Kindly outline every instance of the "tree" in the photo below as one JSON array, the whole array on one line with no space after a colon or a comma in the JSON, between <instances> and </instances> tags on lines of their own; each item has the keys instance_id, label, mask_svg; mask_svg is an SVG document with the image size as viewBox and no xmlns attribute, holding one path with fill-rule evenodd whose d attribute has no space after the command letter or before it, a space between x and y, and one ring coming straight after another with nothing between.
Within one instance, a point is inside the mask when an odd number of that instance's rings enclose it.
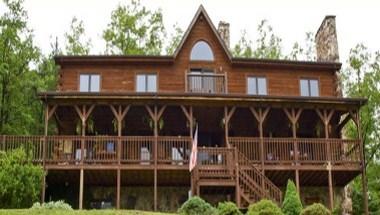
<instances>
[{"instance_id":1,"label":"tree","mask_svg":"<svg viewBox=\"0 0 380 215\"><path fill-rule=\"evenodd\" d=\"M31 31L27 25L27 13L23 8L21 0L5 0L4 2L6 9L0 18L0 133L17 134L26 134L35 132L37 126L35 126L36 120L34 113L37 100L36 99L35 71L31 70L31 65L35 65L38 61L40 55L39 50L33 43L33 36Z\"/></svg>"},{"instance_id":2,"label":"tree","mask_svg":"<svg viewBox=\"0 0 380 215\"><path fill-rule=\"evenodd\" d=\"M323 205L319 203L315 203L311 205L302 210L301 214L299 215L329 215L331 214L329 210Z\"/></svg>"},{"instance_id":3,"label":"tree","mask_svg":"<svg viewBox=\"0 0 380 215\"><path fill-rule=\"evenodd\" d=\"M380 192L378 172L380 169L379 159L380 155L380 122L379 118L380 108L380 52L370 53L364 45L359 44L350 51L348 63L349 66L342 71L342 78L344 89L344 93L349 97L356 97L367 98L368 100L367 104L360 109L360 120L362 131L362 136L361 138L365 147L366 166L368 182L368 191L369 207L370 213L377 214L380 210ZM363 214L363 199L361 177L357 177L352 184L353 192L353 210L354 214ZM346 136L357 139L358 135L355 125L351 122L346 126L344 131Z\"/></svg>"},{"instance_id":4,"label":"tree","mask_svg":"<svg viewBox=\"0 0 380 215\"><path fill-rule=\"evenodd\" d=\"M183 35L183 31L176 23L173 27L174 29L174 33L171 33L170 38L168 44L166 48L166 54L168 55L172 55L174 53L178 46L181 41Z\"/></svg>"},{"instance_id":5,"label":"tree","mask_svg":"<svg viewBox=\"0 0 380 215\"><path fill-rule=\"evenodd\" d=\"M279 59L282 57L281 44L281 39L274 34L272 26L268 24L267 20L262 20L257 28L258 35L258 39L254 43L249 39L246 31L242 31L242 35L238 42L232 50L233 55L237 57L244 57L248 58L252 57L256 58L273 59Z\"/></svg>"},{"instance_id":6,"label":"tree","mask_svg":"<svg viewBox=\"0 0 380 215\"><path fill-rule=\"evenodd\" d=\"M37 166L31 163L30 158L29 160L27 154L22 148L11 151L7 153L0 151L0 208L24 208L32 206L33 202L38 201L41 188L41 183L44 172L41 166Z\"/></svg>"},{"instance_id":7,"label":"tree","mask_svg":"<svg viewBox=\"0 0 380 215\"><path fill-rule=\"evenodd\" d=\"M282 210L285 215L299 215L301 212L303 208L302 204L295 185L293 181L292 180L288 180L286 191L283 204L282 206Z\"/></svg>"},{"instance_id":8,"label":"tree","mask_svg":"<svg viewBox=\"0 0 380 215\"><path fill-rule=\"evenodd\" d=\"M316 59L316 49L315 44L314 33L310 32L307 32L306 35L304 43L301 43L295 42L291 51L289 55L284 58L286 58L292 60L296 60L315 61Z\"/></svg>"},{"instance_id":9,"label":"tree","mask_svg":"<svg viewBox=\"0 0 380 215\"><path fill-rule=\"evenodd\" d=\"M106 43L106 52L112 54L137 55L157 55L161 53L165 36L165 29L163 23L163 16L161 10L151 11L142 6L139 1L132 1L132 4L126 6L120 5L111 13L111 21L103 33L103 38Z\"/></svg>"},{"instance_id":10,"label":"tree","mask_svg":"<svg viewBox=\"0 0 380 215\"><path fill-rule=\"evenodd\" d=\"M66 43L65 49L67 55L88 55L90 51L91 43L90 39L85 39L85 30L84 26L83 21L79 20L75 17L73 17L71 22L69 31L64 34Z\"/></svg>"},{"instance_id":11,"label":"tree","mask_svg":"<svg viewBox=\"0 0 380 215\"><path fill-rule=\"evenodd\" d=\"M281 210L273 201L264 199L256 203L252 204L248 207L247 215L283 215L282 211Z\"/></svg>"},{"instance_id":12,"label":"tree","mask_svg":"<svg viewBox=\"0 0 380 215\"><path fill-rule=\"evenodd\" d=\"M252 41L247 38L248 36L246 31L244 29L241 33L241 37L238 42L234 47L232 50L232 54L237 57L242 57L249 58L253 56L253 54Z\"/></svg>"}]
</instances>

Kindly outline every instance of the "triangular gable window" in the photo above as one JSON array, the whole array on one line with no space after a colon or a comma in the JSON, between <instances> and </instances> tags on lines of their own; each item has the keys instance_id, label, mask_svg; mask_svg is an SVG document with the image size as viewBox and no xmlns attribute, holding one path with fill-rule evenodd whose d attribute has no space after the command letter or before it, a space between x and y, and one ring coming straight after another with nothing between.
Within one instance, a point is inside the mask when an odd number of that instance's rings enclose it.
<instances>
[{"instance_id":1,"label":"triangular gable window","mask_svg":"<svg viewBox=\"0 0 380 215\"><path fill-rule=\"evenodd\" d=\"M214 60L214 56L211 47L204 41L198 41L193 47L191 51L190 60L195 61L212 61Z\"/></svg>"}]
</instances>

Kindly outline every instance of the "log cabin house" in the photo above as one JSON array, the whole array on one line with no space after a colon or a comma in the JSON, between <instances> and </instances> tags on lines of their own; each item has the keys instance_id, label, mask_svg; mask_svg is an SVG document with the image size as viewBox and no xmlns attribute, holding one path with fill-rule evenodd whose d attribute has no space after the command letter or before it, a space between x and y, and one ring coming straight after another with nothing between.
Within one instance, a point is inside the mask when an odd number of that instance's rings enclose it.
<instances>
[{"instance_id":1,"label":"log cabin house","mask_svg":"<svg viewBox=\"0 0 380 215\"><path fill-rule=\"evenodd\" d=\"M222 21L216 29L201 5L174 54L170 56L57 56L54 61L60 66L58 89L53 92L42 92L38 94L45 107L45 134L40 136L0 136L2 150L9 150L23 145L31 154L33 161L42 165L46 172L42 195L42 201L63 199L78 208L131 208L151 210L175 210L191 195L198 195L212 203L228 200L234 201L241 209L265 197L281 204L287 180L292 178L304 204L320 202L331 208L338 204L343 187L360 174L365 174L362 139L345 139L342 135L342 129L351 119L360 131L359 109L367 102L362 98L342 98L338 75L341 66L338 55L334 16L327 16L316 34L317 60L312 62L300 61L241 58L233 57L229 50L229 24ZM198 125L198 156L196 168L189 173L189 159L195 126Z\"/></svg>"}]
</instances>

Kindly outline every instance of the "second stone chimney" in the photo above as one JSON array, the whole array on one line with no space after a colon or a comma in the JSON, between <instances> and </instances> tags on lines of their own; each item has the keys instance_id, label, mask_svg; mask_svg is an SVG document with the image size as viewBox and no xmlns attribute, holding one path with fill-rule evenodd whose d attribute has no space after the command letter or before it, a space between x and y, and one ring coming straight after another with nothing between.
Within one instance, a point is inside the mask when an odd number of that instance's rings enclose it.
<instances>
[{"instance_id":1,"label":"second stone chimney","mask_svg":"<svg viewBox=\"0 0 380 215\"><path fill-rule=\"evenodd\" d=\"M326 16L323 21L318 30L316 34L315 39L317 55L317 61L334 62L339 62L338 42L337 39L336 27L335 16Z\"/></svg>"},{"instance_id":2,"label":"second stone chimney","mask_svg":"<svg viewBox=\"0 0 380 215\"><path fill-rule=\"evenodd\" d=\"M229 27L230 29L230 24L226 22L222 21L220 21L218 25L218 29L217 29L219 34L227 47L228 49L230 46L230 32Z\"/></svg>"}]
</instances>

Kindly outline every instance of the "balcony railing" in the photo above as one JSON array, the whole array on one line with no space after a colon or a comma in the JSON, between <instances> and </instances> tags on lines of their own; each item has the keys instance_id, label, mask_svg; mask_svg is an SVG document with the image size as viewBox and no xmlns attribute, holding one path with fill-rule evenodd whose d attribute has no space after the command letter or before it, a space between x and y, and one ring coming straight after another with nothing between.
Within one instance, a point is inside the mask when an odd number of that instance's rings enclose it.
<instances>
[{"instance_id":1,"label":"balcony railing","mask_svg":"<svg viewBox=\"0 0 380 215\"><path fill-rule=\"evenodd\" d=\"M157 137L151 136L124 136L120 137L114 136L35 136L0 136L0 150L7 151L22 147L33 162L44 162L50 164L100 164L109 163L132 164L147 165L154 164L157 158L157 164L184 165L188 164L191 147L191 138L179 136L161 136ZM237 148L249 160L253 163L260 163L262 157L266 165L277 164L291 165L295 162L302 164L322 165L329 161L334 165L347 164L358 164L361 160L361 148L359 140L328 139L318 138L263 138L263 156L261 154L261 139L254 137L230 137L229 142L232 146ZM199 147L198 160L204 167L217 168L221 166L229 165L229 153L228 149L223 147L210 149L208 148ZM46 140L46 146L44 146Z\"/></svg>"},{"instance_id":2,"label":"balcony railing","mask_svg":"<svg viewBox=\"0 0 380 215\"><path fill-rule=\"evenodd\" d=\"M226 93L226 79L224 74L187 74L187 92L198 93L209 93L213 94Z\"/></svg>"},{"instance_id":3,"label":"balcony railing","mask_svg":"<svg viewBox=\"0 0 380 215\"><path fill-rule=\"evenodd\" d=\"M292 163L297 160L298 163L311 164L323 164L330 160L332 164L353 163L359 163L361 160L360 151L361 149L359 140L330 139L316 138L263 138L263 147L264 155L263 159L266 164L275 164L282 163L280 164ZM244 137L230 137L229 140L230 144L234 146L250 160L257 163L261 163L260 148L260 138Z\"/></svg>"}]
</instances>

